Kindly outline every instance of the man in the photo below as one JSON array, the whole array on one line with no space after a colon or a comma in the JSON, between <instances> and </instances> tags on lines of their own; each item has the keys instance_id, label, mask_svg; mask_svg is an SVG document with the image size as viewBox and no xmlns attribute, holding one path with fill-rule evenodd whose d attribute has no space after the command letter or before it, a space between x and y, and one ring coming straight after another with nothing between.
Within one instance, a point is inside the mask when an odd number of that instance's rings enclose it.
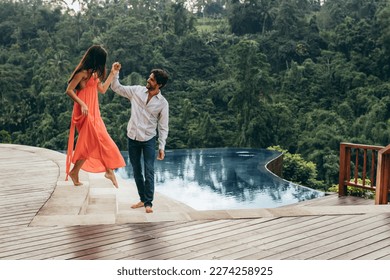
<instances>
[{"instance_id":1,"label":"man","mask_svg":"<svg viewBox=\"0 0 390 280\"><path fill-rule=\"evenodd\" d=\"M156 136L158 131L158 145L159 147L157 159L162 161L165 156L165 145L168 134L169 106L167 101L162 95L160 89L164 87L168 80L168 75L163 69L153 69L147 81L146 87L137 85L131 86L124 86L119 83L119 72L121 65L117 62L113 64L111 71L116 75L111 83L111 89L118 94L131 100L131 116L127 128L129 158L132 166L135 180L140 198L139 202L131 206L132 209L145 207L146 213L153 213L152 204L154 196L154 162L156 154L155 146L156 144ZM145 176L143 176L141 160L141 155L143 155L143 163Z\"/></svg>"}]
</instances>

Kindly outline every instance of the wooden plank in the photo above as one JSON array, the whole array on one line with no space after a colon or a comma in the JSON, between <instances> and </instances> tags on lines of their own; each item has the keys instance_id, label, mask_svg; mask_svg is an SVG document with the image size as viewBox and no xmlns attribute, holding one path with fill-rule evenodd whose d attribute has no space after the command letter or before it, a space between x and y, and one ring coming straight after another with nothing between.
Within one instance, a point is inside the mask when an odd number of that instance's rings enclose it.
<instances>
[{"instance_id":1,"label":"wooden plank","mask_svg":"<svg viewBox=\"0 0 390 280\"><path fill-rule=\"evenodd\" d=\"M61 232L61 230L65 230L65 228L53 228L55 227L47 228L41 227L37 228L29 227L23 227L17 226L19 227L10 227L0 231L0 252L1 250L1 246L2 246L8 242L11 243L20 241L21 239L24 240L27 238L35 238L36 236L43 235L47 236L48 235L57 232Z\"/></svg>"},{"instance_id":2,"label":"wooden plank","mask_svg":"<svg viewBox=\"0 0 390 280\"><path fill-rule=\"evenodd\" d=\"M275 246L271 248L263 247L261 252L257 252L247 255L241 259L284 259L290 256L295 255L301 252L309 251L319 246L319 240L327 239L327 237L342 233L347 231L351 228L347 226L354 225L356 222L358 226L362 222L361 217L357 216L352 217L338 216L340 217L335 217L333 225L325 225L317 230L306 232L301 233L302 239L296 240L292 240L286 239L284 243L281 242L273 244Z\"/></svg>"},{"instance_id":3,"label":"wooden plank","mask_svg":"<svg viewBox=\"0 0 390 280\"><path fill-rule=\"evenodd\" d=\"M53 189L54 189L54 186L50 184L42 184L41 182L36 184L30 183L30 184L26 182L25 184L16 186L10 186L2 189L0 193L0 197L4 198L17 197L24 197L26 196L26 192L33 195L37 195L41 194L42 195L51 194Z\"/></svg>"},{"instance_id":4,"label":"wooden plank","mask_svg":"<svg viewBox=\"0 0 390 280\"><path fill-rule=\"evenodd\" d=\"M378 259L390 253L390 238L385 235L385 238L379 241L374 242L370 244L366 244L365 246L360 246L356 247L351 250L345 250L345 253L341 254L331 259L338 260L352 260L356 259L363 260L369 260ZM374 239L378 239L377 235Z\"/></svg>"},{"instance_id":5,"label":"wooden plank","mask_svg":"<svg viewBox=\"0 0 390 280\"><path fill-rule=\"evenodd\" d=\"M156 251L165 250L165 248L174 249L171 243L165 239L182 240L194 240L193 231L191 231L184 235L181 233L167 236L163 238L160 236L154 240L149 242L146 247L145 244L139 244L139 246L133 246L130 248L126 248L123 251L123 246L119 247L115 251L111 251L112 255L106 255L104 259L115 258L115 259L122 258L129 258L143 259L142 255L144 254L148 255L150 254L154 255ZM201 238L203 241L203 234L212 235L214 231L223 229L227 231L233 231L239 227L235 221L232 223L223 227L217 227L205 229L201 232L195 233L195 238L200 240ZM240 226L243 227L248 226L248 224L242 225ZM250 220L249 222L253 223L254 221Z\"/></svg>"},{"instance_id":6,"label":"wooden plank","mask_svg":"<svg viewBox=\"0 0 390 280\"><path fill-rule=\"evenodd\" d=\"M98 247L82 247L77 251L69 252L65 255L59 255L53 258L51 256L50 259L63 259L64 257L67 259L73 259L86 260L101 259L108 256L111 256L107 259L118 259L116 258L112 258L113 253L121 252L122 250L126 250L127 254L131 253L133 248L137 248L145 246L150 246L154 244L157 240L151 236L146 234L140 234L139 234L130 238L117 238L111 243L100 244Z\"/></svg>"},{"instance_id":7,"label":"wooden plank","mask_svg":"<svg viewBox=\"0 0 390 280\"><path fill-rule=\"evenodd\" d=\"M13 179L11 180L8 176L8 179L1 180L0 183L0 192L2 193L11 190L15 190L15 191L19 190L24 189L27 191L37 188L39 189L43 188L47 188L55 186L58 177L57 176L53 176L50 180L39 180L39 178L35 178L33 179L28 176L26 177L21 177L17 179Z\"/></svg>"},{"instance_id":8,"label":"wooden plank","mask_svg":"<svg viewBox=\"0 0 390 280\"><path fill-rule=\"evenodd\" d=\"M299 242L294 242L291 247L287 250L283 252L276 251L269 255L264 258L268 259L272 259L276 255L281 259L300 259L310 252L314 250L315 251L317 247L321 246L325 244L331 244L334 240L335 236L338 236L339 239L344 239L344 234L358 227L363 225L367 222L359 217L352 218L344 216L345 222L340 225L342 226L330 227L326 228L323 233L304 239ZM245 259L249 258L254 256L247 256ZM381 218L377 219L381 221Z\"/></svg>"},{"instance_id":9,"label":"wooden plank","mask_svg":"<svg viewBox=\"0 0 390 280\"><path fill-rule=\"evenodd\" d=\"M315 217L315 219L307 219L307 217L300 217L295 221L290 224L283 227L273 228L267 229L269 228L255 230L252 232L256 235L243 238L237 239L235 243L228 247L224 248L219 248L207 254L199 255L194 259L207 259L211 258L216 259L225 259L229 258L228 256L234 255L238 257L244 256L252 253L256 253L264 246L270 246L279 240L287 237L291 237L299 239L302 238L296 232L302 229L321 227L324 222L328 224L332 217L325 217Z\"/></svg>"},{"instance_id":10,"label":"wooden plank","mask_svg":"<svg viewBox=\"0 0 390 280\"><path fill-rule=\"evenodd\" d=\"M108 228L104 227L92 228L87 226L87 227L74 227L37 228L28 227L20 231L14 231L7 234L3 239L3 233L0 240L2 241L0 245L0 249L3 250L17 244L20 246L27 246L32 245L36 242L49 239L47 238L58 238L56 239L68 238L73 235L81 235L85 232L85 234L98 232L111 231L111 227Z\"/></svg>"},{"instance_id":11,"label":"wooden plank","mask_svg":"<svg viewBox=\"0 0 390 280\"><path fill-rule=\"evenodd\" d=\"M25 223L27 222L15 220L10 222L10 221L0 224L0 231L2 227L3 228L7 228L13 226L27 226L29 225Z\"/></svg>"},{"instance_id":12,"label":"wooden plank","mask_svg":"<svg viewBox=\"0 0 390 280\"><path fill-rule=\"evenodd\" d=\"M388 254L383 256L379 258L377 259L379 260L390 260L390 254ZM389 252L389 248L384 248L388 251L386 252Z\"/></svg>"},{"instance_id":13,"label":"wooden plank","mask_svg":"<svg viewBox=\"0 0 390 280\"><path fill-rule=\"evenodd\" d=\"M145 241L148 244L141 243L133 245L133 243L130 248L127 241L119 243L114 246L110 247L108 251L103 254L102 252L100 253L101 257L100 258L112 259L114 254L116 259L121 255L129 256L128 255L130 251L132 255L139 251L139 250L144 251L153 249L161 243L161 236L173 236L190 234L196 231L209 231L216 227L220 227L222 222L224 222L224 227L232 222L228 220L222 221L222 220L217 222L218 225L210 222L205 223L201 228L199 225L189 226L183 225L172 230L166 229L158 233L159 234L147 232L147 234L152 236L154 239ZM93 256L84 256L77 259L88 259Z\"/></svg>"},{"instance_id":14,"label":"wooden plank","mask_svg":"<svg viewBox=\"0 0 390 280\"><path fill-rule=\"evenodd\" d=\"M0 254L0 258L7 259L32 259L33 256L40 255L50 256L51 253L57 254L67 249L72 248L72 250L78 250L84 248L97 247L115 238L118 233L116 230L123 231L129 233L126 229L120 228L109 230L104 232L90 235L86 232L79 235L64 235L62 239L55 235L48 236L47 240L38 240L33 243L16 244L4 248Z\"/></svg>"},{"instance_id":15,"label":"wooden plank","mask_svg":"<svg viewBox=\"0 0 390 280\"><path fill-rule=\"evenodd\" d=\"M200 246L190 247L192 249L192 253L189 255L184 256L190 259L203 259L207 255L212 255L219 251L231 249L233 247L238 247L242 246L246 249L246 243L250 248L253 244L252 243L259 240L259 232L257 229L254 235L245 233L237 235L227 236L222 237L218 240L210 244L204 244ZM316 228L312 230L313 234L316 234L316 230L320 232L323 231L323 226L332 223L336 223L340 220L342 220L342 217L336 217L333 219L327 219L320 223L318 221ZM174 256L168 255L174 259L182 259L183 257L178 254L172 255ZM267 227L268 231L271 232L277 228ZM292 245L289 241L288 245Z\"/></svg>"},{"instance_id":16,"label":"wooden plank","mask_svg":"<svg viewBox=\"0 0 390 280\"><path fill-rule=\"evenodd\" d=\"M372 229L362 233L356 234L347 238L338 241L328 245L326 249L322 247L320 251L329 250L323 253L309 258L312 260L327 260L332 259L347 251L354 250L357 248L361 248L369 245L376 242L379 242L388 238L388 228L389 224L385 224L385 225Z\"/></svg>"},{"instance_id":17,"label":"wooden plank","mask_svg":"<svg viewBox=\"0 0 390 280\"><path fill-rule=\"evenodd\" d=\"M48 233L54 236L58 239L69 239L70 242L72 242L72 236L82 237L81 236L93 237L93 235L97 235L109 232L113 233L117 230L124 230L124 232L138 231L142 231L143 225L141 224L133 226L127 225L107 225L91 226L87 226L61 227L51 228L45 229ZM10 242L23 238L25 245L28 243L34 244L35 241L42 240L47 240L47 236L45 234L45 230L34 235L31 233L27 233L26 236L19 235L12 238L7 238ZM176 223L167 223L163 225L157 225L153 227L153 231L155 231L162 227L166 228L178 226ZM50 229L53 231L49 232ZM28 229L33 229L32 227ZM40 227L36 229L41 229ZM0 247L4 244L1 244L0 246Z\"/></svg>"},{"instance_id":18,"label":"wooden plank","mask_svg":"<svg viewBox=\"0 0 390 280\"><path fill-rule=\"evenodd\" d=\"M29 259L33 256L38 255L44 255L47 257L64 254L65 250L69 249L78 251L84 249L99 247L106 244L110 244L114 242L118 242L129 237L133 238L145 235L145 232L140 231L138 227L125 227L112 225L114 226L106 227L104 231L100 226L97 232L80 231L59 236L53 234L48 238L40 240L35 240L22 244L18 247L12 246L6 248L8 251L13 252L17 251L17 254L13 254L12 257L17 259L21 258L25 258ZM166 228L175 227L175 225L166 224ZM0 252L0 257L4 256ZM1 251L5 251L3 247ZM7 256L11 255L5 253Z\"/></svg>"},{"instance_id":19,"label":"wooden plank","mask_svg":"<svg viewBox=\"0 0 390 280\"><path fill-rule=\"evenodd\" d=\"M147 241L154 238L147 234L148 232L141 231L137 226L134 233L129 232L129 229L122 227L124 231L120 234L110 236L110 239L106 240L102 240L100 235L93 240L92 246L88 244L77 244L77 246L66 248L62 248L61 251L50 254L45 253L43 258L58 259L62 259L79 258L92 252L99 253L112 246L122 246L129 243L132 244L136 238L138 241L137 243L143 240ZM163 229L175 228L179 226L184 226L181 224L165 224L165 223L153 228L155 233Z\"/></svg>"},{"instance_id":20,"label":"wooden plank","mask_svg":"<svg viewBox=\"0 0 390 280\"><path fill-rule=\"evenodd\" d=\"M354 227L358 221L354 220L349 216L347 220L344 216L344 222L329 224L325 221L321 223L325 223L317 228L300 227L295 230L284 232L277 229L268 233L262 234L259 237L260 242L256 241L251 241L248 245L231 247L213 256L217 258L228 259L262 259L266 258L271 259L275 259L286 258L286 255L296 255L301 249L305 253L312 250L315 250L319 241L325 242L331 234L335 234L331 231L337 231L343 233L348 231L350 226ZM287 245L291 247L287 252L287 248L282 248ZM332 217L333 220L336 217Z\"/></svg>"},{"instance_id":21,"label":"wooden plank","mask_svg":"<svg viewBox=\"0 0 390 280\"><path fill-rule=\"evenodd\" d=\"M346 239L365 232L370 230L373 228L384 225L389 222L383 220L383 216L377 218L371 216L370 219L366 219L361 223L356 224L347 226L342 228L342 232L339 231L333 232L333 229L327 232L329 237L324 237L316 242L317 246L313 248L313 244L306 251L296 254L292 255L285 259L309 259L313 258L321 253L329 251L332 247L334 243L338 242L342 242Z\"/></svg>"},{"instance_id":22,"label":"wooden plank","mask_svg":"<svg viewBox=\"0 0 390 280\"><path fill-rule=\"evenodd\" d=\"M7 199L8 199L5 195L4 197L0 196L0 211L7 210L5 209L10 209L17 210L19 206L20 207L28 206L31 208L33 208L29 205L33 203L36 204L40 204L40 206L35 210L39 210L43 204L47 201L51 194L42 192L39 194L31 193L27 193L24 195L30 198L19 196L10 197L8 201Z\"/></svg>"},{"instance_id":23,"label":"wooden plank","mask_svg":"<svg viewBox=\"0 0 390 280\"><path fill-rule=\"evenodd\" d=\"M40 235L33 238L25 238L22 242L6 244L2 244L2 254L6 251L27 251L32 248L39 247L42 249L44 245L51 244L51 246L66 244L81 240L85 237L88 237L88 239L92 239L96 236L105 236L111 234L115 234L116 231L129 231L129 229L113 226L108 227L100 227L94 231L88 231L81 227L77 227L70 231L69 228L64 228L65 230L61 231L57 231L53 232L50 236Z\"/></svg>"},{"instance_id":24,"label":"wooden plank","mask_svg":"<svg viewBox=\"0 0 390 280\"><path fill-rule=\"evenodd\" d=\"M31 194L26 194L24 198L20 197L11 197L5 201L1 201L0 206L0 208L4 209L11 208L16 208L20 206L29 206L30 203L38 202L42 204L47 200L50 195L49 193L42 193L37 195Z\"/></svg>"},{"instance_id":25,"label":"wooden plank","mask_svg":"<svg viewBox=\"0 0 390 280\"><path fill-rule=\"evenodd\" d=\"M35 212L30 213L22 212L23 213L18 213L15 215L11 217L1 217L0 220L0 224L12 222L16 220L21 221L25 221L27 226L29 224L35 215Z\"/></svg>"},{"instance_id":26,"label":"wooden plank","mask_svg":"<svg viewBox=\"0 0 390 280\"><path fill-rule=\"evenodd\" d=\"M315 199L305 201L294 204L281 207L282 208L296 207L311 206L333 206L354 205L374 205L375 201L372 199L366 199L358 197L347 196L339 197L336 195L329 195L327 196Z\"/></svg>"},{"instance_id":27,"label":"wooden plank","mask_svg":"<svg viewBox=\"0 0 390 280\"><path fill-rule=\"evenodd\" d=\"M165 246L155 251L149 252L143 252L140 254L132 255L139 259L149 259L155 256L168 253L181 248L185 248L189 246L196 246L200 244L207 243L212 247L214 242L219 239L219 234L224 233L228 233L234 237L237 234L244 232L254 238L258 238L257 233L257 229L260 228L265 231L268 229L267 222L262 223L259 218L255 220L249 220L243 224L243 221L237 222L236 220L233 227L227 228L219 228L212 231L203 232L194 236L192 235L180 237L180 236L173 238L163 238L164 241L168 242L168 246ZM279 219L275 219L271 221L277 221L279 228L281 224ZM291 219L286 223L294 223L295 219ZM313 219L313 217L305 217L309 220ZM234 239L234 244L236 241Z\"/></svg>"},{"instance_id":28,"label":"wooden plank","mask_svg":"<svg viewBox=\"0 0 390 280\"><path fill-rule=\"evenodd\" d=\"M105 256L113 250L118 247L122 247L134 243L138 243L133 241L134 235L130 236L126 232L122 238L118 237L119 241L115 242L105 245L96 247L88 248L80 248L80 246L76 252L73 248L63 251L55 256L47 256L43 257L44 259L48 258L53 259L95 259L101 256ZM159 223L158 227L154 227L151 233L155 234L161 231L162 232L168 229L176 228L181 227L186 227L186 225L182 223L169 224L165 223ZM148 234L151 230L150 228L146 228L145 233L140 225L136 231L146 237L151 238ZM205 223L205 221L196 221L190 223L193 225L198 224Z\"/></svg>"},{"instance_id":29,"label":"wooden plank","mask_svg":"<svg viewBox=\"0 0 390 280\"><path fill-rule=\"evenodd\" d=\"M182 234L186 232L191 233L198 227L198 225L194 225L193 229L187 225L183 224L176 229L172 230L165 230L158 233L159 234L153 233L154 240L147 240L147 244L141 243L143 244L137 244L133 246L129 247L128 240L117 244L113 247L108 248L110 251L105 252L104 257L108 259L113 259L113 254L116 254L115 260L118 256L118 254L122 254L123 251L125 255L128 255L130 249L132 253L136 249L140 249L145 248L146 244L150 249L151 246L161 242L159 237L163 234L167 235L178 234ZM210 230L210 225L213 226L211 222L207 222L206 227L202 227L204 231ZM88 259L93 256L85 256L78 259ZM223 222L227 223L228 221L216 221L219 225ZM100 255L103 257L103 255L101 253ZM147 234L151 233L149 231Z\"/></svg>"},{"instance_id":30,"label":"wooden plank","mask_svg":"<svg viewBox=\"0 0 390 280\"><path fill-rule=\"evenodd\" d=\"M143 233L136 233L130 237L123 234L121 235L114 235L109 239L103 240L100 238L99 240L95 240L94 243L88 244L82 243L72 247L65 248L59 252L54 252L51 254L44 253L43 255L33 257L39 259L82 259L85 255L92 254L92 258L86 258L89 259L94 259L108 249L119 244L122 246L130 244L137 244L141 242L148 242L149 240L153 240L153 237Z\"/></svg>"}]
</instances>

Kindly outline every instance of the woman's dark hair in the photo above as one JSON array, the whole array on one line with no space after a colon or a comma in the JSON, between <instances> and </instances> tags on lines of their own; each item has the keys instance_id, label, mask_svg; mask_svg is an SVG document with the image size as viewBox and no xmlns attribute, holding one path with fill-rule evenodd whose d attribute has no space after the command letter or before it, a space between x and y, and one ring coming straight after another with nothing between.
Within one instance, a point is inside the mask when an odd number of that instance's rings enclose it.
<instances>
[{"instance_id":1,"label":"woman's dark hair","mask_svg":"<svg viewBox=\"0 0 390 280\"><path fill-rule=\"evenodd\" d=\"M168 76L167 72L161 69L154 69L150 72L153 73L157 83L158 84L160 85L160 89L164 87L166 84L168 80Z\"/></svg>"},{"instance_id":2,"label":"woman's dark hair","mask_svg":"<svg viewBox=\"0 0 390 280\"><path fill-rule=\"evenodd\" d=\"M98 78L102 81L105 79L106 75L106 68L105 68L107 56L107 51L102 47L98 45L92 45L86 52L70 77L68 83L73 79L75 75L81 71L86 70L92 70L92 73L96 73ZM79 85L75 88L78 89Z\"/></svg>"}]
</instances>

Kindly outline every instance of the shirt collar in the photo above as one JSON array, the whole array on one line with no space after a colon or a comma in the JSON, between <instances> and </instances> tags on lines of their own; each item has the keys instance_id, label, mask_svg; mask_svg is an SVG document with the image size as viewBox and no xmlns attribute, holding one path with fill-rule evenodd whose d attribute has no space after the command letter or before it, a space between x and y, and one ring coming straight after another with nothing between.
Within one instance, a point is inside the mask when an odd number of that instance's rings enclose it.
<instances>
[{"instance_id":1,"label":"shirt collar","mask_svg":"<svg viewBox=\"0 0 390 280\"><path fill-rule=\"evenodd\" d=\"M154 96L157 97L159 99L163 98L162 97L161 89L158 94ZM148 94L148 90L146 88L145 93Z\"/></svg>"}]
</instances>

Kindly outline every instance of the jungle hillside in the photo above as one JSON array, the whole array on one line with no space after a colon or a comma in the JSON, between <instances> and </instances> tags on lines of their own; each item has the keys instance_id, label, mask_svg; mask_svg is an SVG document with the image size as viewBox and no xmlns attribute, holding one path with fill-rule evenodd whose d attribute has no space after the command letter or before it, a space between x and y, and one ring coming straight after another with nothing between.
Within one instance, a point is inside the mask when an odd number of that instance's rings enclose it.
<instances>
[{"instance_id":1,"label":"jungle hillside","mask_svg":"<svg viewBox=\"0 0 390 280\"><path fill-rule=\"evenodd\" d=\"M170 80L162 92L170 104L170 128L166 149L229 147L263 148L276 147L286 152L294 163L310 164L310 187L326 188L338 182L339 145L342 141L373 145L388 145L390 141L390 0L190 0L154 0L51 0L0 0L0 142L35 146L56 150L66 150L73 102L65 93L67 80L86 50L93 44L101 44L108 52L107 70L115 60L122 64L120 79L123 84L145 84L152 68L163 68L170 74ZM106 94L99 96L101 113L110 134L121 150L127 150L126 129L131 110L129 101L109 90ZM78 5L79 9L73 8L72 3Z\"/></svg>"}]
</instances>

